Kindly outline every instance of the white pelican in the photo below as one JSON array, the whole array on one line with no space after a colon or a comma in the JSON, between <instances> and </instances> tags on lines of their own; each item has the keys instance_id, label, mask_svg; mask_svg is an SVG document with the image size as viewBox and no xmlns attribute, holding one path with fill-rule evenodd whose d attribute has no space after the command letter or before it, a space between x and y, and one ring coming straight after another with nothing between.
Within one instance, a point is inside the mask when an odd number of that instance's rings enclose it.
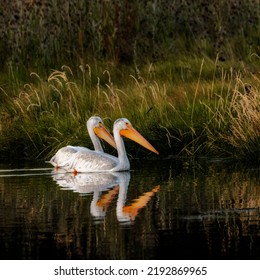
<instances>
[{"instance_id":1,"label":"white pelican","mask_svg":"<svg viewBox=\"0 0 260 280\"><path fill-rule=\"evenodd\" d=\"M130 164L126 153L125 146L123 141L122 136L124 136L138 143L149 150L157 154L159 154L157 150L136 130L133 127L128 119L124 118L120 118L114 122L113 133L118 153L118 157L113 156L106 153L100 153L93 151L82 151L74 154L72 159L67 162L63 167L65 169L70 172L74 172L75 175L79 172L105 172L126 171L130 169Z\"/></svg>"},{"instance_id":2,"label":"white pelican","mask_svg":"<svg viewBox=\"0 0 260 280\"><path fill-rule=\"evenodd\" d=\"M106 128L103 123L102 119L98 116L93 116L88 119L87 124L86 122L88 132L94 146L95 151L102 153L103 149L100 141L98 137L102 138L104 140L109 143L109 144L115 148L116 148L116 144L113 137ZM66 163L68 163L72 156L73 155L77 153L84 152L82 151L87 152L92 151L89 149L84 147L78 146L69 146L71 145L60 148L56 153L51 159L49 162L50 163L54 166L55 166L56 170L60 167L61 167Z\"/></svg>"}]
</instances>

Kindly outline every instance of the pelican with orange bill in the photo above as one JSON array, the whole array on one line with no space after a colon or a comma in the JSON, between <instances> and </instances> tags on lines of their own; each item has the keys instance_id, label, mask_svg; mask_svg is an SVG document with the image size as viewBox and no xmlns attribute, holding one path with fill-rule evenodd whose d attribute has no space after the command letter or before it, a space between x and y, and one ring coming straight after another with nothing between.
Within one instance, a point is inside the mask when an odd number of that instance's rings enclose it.
<instances>
[{"instance_id":1,"label":"pelican with orange bill","mask_svg":"<svg viewBox=\"0 0 260 280\"><path fill-rule=\"evenodd\" d=\"M104 172L125 171L130 170L130 165L125 148L124 142L122 136L123 136L132 140L154 153L159 154L157 150L134 128L128 119L124 118L119 118L114 123L113 130L113 134L118 154L118 157L116 157L106 153L101 153L94 151L83 151L79 153L75 153L72 160L68 161L68 163L63 166L63 168L75 174L79 172Z\"/></svg>"}]
</instances>

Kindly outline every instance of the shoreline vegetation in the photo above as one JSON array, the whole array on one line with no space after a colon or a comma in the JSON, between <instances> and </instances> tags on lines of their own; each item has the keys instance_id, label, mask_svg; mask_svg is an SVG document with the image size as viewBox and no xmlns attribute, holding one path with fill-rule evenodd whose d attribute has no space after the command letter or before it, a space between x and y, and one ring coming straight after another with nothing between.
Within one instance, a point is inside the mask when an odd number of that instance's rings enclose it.
<instances>
[{"instance_id":1,"label":"shoreline vegetation","mask_svg":"<svg viewBox=\"0 0 260 280\"><path fill-rule=\"evenodd\" d=\"M0 11L3 15L0 20L4 30L1 34L0 52L1 56L0 81L0 158L26 158L49 159L60 148L66 145L78 145L92 147L86 128L86 121L92 115L97 114L103 119L106 126L111 130L114 120L120 117L127 117L133 124L160 153L160 158L179 156L187 158L205 157L225 157L259 163L260 156L260 9L258 1L214 1L210 3L206 1L173 1L173 5L163 1L134 1L130 4L126 1L86 1L45 1L21 1L17 0L12 3L13 14L4 9L4 4ZM127 150L130 157L150 157L150 153L130 142L126 141ZM105 152L116 154L115 150L105 144Z\"/></svg>"}]
</instances>

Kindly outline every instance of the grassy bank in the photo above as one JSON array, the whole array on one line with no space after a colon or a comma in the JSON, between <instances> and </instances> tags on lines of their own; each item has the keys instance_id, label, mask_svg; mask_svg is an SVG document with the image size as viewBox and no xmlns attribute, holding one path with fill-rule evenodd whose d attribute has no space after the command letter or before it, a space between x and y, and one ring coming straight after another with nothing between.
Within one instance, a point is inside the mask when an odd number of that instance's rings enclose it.
<instances>
[{"instance_id":1,"label":"grassy bank","mask_svg":"<svg viewBox=\"0 0 260 280\"><path fill-rule=\"evenodd\" d=\"M12 155L17 157L48 158L59 148L68 144L91 146L85 127L86 120L93 114L99 114L104 120L106 125L112 130L113 121L120 117L127 117L140 132L160 151L161 156L178 155L187 157L206 156L227 156L259 162L260 140L260 96L259 92L260 82L258 73L252 73L250 66L243 63L235 63L236 69L225 63L205 57L187 56L178 61L150 64L139 69L108 64L80 65L78 72L74 73L68 66L64 66L60 69L51 71L48 77L32 72L27 83L22 84L14 74L12 87L1 88L1 109L0 144L2 156ZM134 157L149 154L130 142L126 142L127 150ZM107 151L115 153L110 147L106 147ZM258 58L252 56L256 66Z\"/></svg>"},{"instance_id":2,"label":"grassy bank","mask_svg":"<svg viewBox=\"0 0 260 280\"><path fill-rule=\"evenodd\" d=\"M161 156L178 155L187 157L208 156L233 157L250 161L259 162L259 128L260 120L259 105L260 53L259 44L260 24L260 7L258 1L251 0L207 1L203 0L165 1L78 1L45 0L26 1L16 0L11 3L3 1L0 11L0 111L0 157L10 157L49 158L59 148L68 144L90 146L85 126L86 121L92 114L99 114L104 120L106 125L111 129L115 119L122 116L127 117L133 124L160 152ZM148 154L131 142L127 142L127 149L132 156L143 156ZM109 146L106 151L116 153Z\"/></svg>"}]
</instances>

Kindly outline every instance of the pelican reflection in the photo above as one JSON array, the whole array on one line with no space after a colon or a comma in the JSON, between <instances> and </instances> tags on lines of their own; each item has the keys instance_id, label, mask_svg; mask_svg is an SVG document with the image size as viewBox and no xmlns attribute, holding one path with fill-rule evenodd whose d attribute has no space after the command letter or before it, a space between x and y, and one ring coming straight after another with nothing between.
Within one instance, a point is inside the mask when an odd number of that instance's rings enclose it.
<instances>
[{"instance_id":1,"label":"pelican reflection","mask_svg":"<svg viewBox=\"0 0 260 280\"><path fill-rule=\"evenodd\" d=\"M159 185L144 193L137 198L132 200L130 204L126 205L127 195L130 178L130 172L125 172L95 173L78 173L76 176L71 173L57 173L53 174L53 178L62 189L68 189L83 195L93 194L93 198L90 207L90 211L92 216L97 219L104 219L108 208L113 200L114 200L117 195L116 210L116 215L119 222L130 222L134 221L140 210L145 207L153 195L159 191L160 187Z\"/></svg>"}]
</instances>

